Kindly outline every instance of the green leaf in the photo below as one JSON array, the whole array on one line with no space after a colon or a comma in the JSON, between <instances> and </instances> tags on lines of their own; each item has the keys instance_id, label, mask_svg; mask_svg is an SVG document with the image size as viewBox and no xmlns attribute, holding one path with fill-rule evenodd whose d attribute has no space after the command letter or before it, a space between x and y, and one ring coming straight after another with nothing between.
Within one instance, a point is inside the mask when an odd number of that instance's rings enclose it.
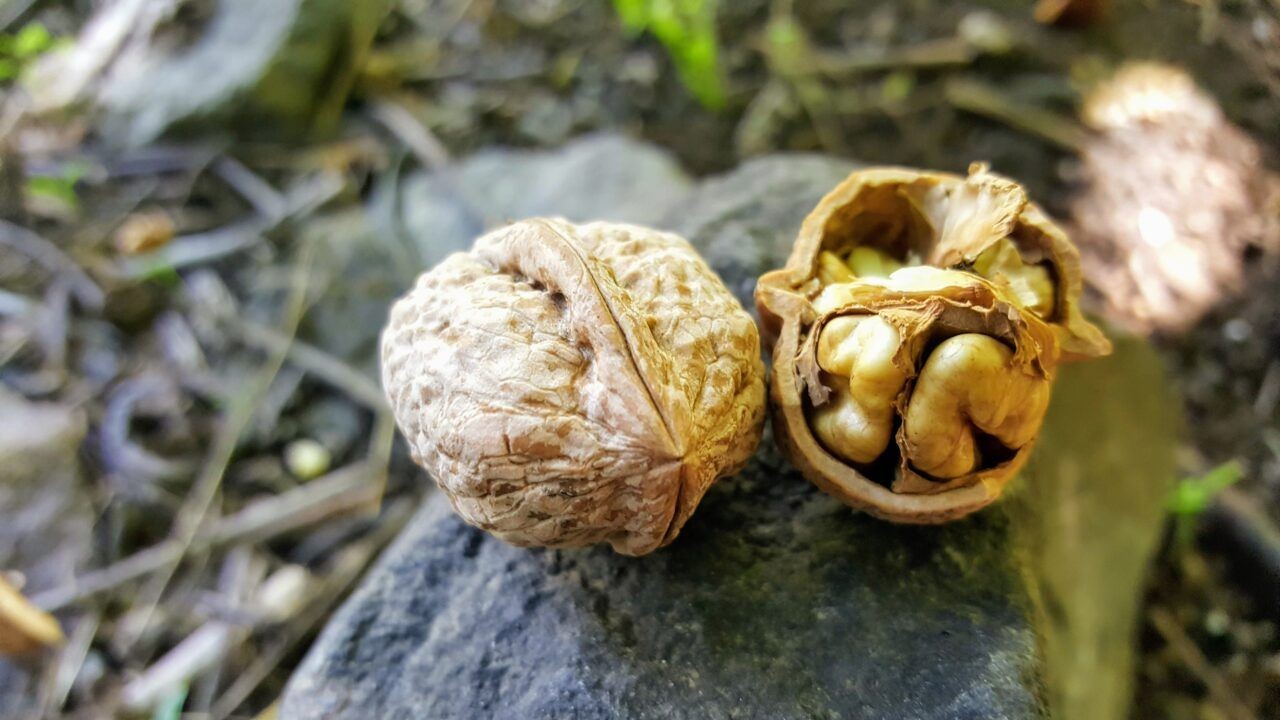
<instances>
[{"instance_id":1,"label":"green leaf","mask_svg":"<svg viewBox=\"0 0 1280 720\"><path fill-rule=\"evenodd\" d=\"M1232 460L1217 467L1199 477L1185 478L1177 484L1167 501L1167 506L1172 513L1181 516L1195 516L1201 514L1219 493L1238 482L1242 476L1242 469L1238 461Z\"/></svg>"},{"instance_id":2,"label":"green leaf","mask_svg":"<svg viewBox=\"0 0 1280 720\"><path fill-rule=\"evenodd\" d=\"M887 103L894 104L904 101L911 95L916 85L915 77L912 73L904 71L896 71L887 75L882 83L881 92L883 98Z\"/></svg>"},{"instance_id":3,"label":"green leaf","mask_svg":"<svg viewBox=\"0 0 1280 720\"><path fill-rule=\"evenodd\" d=\"M74 207L78 206L78 199L74 187L75 183L59 177L44 176L28 177L26 184L26 189L29 194L54 199Z\"/></svg>"},{"instance_id":4,"label":"green leaf","mask_svg":"<svg viewBox=\"0 0 1280 720\"><path fill-rule=\"evenodd\" d=\"M79 162L70 162L60 167L58 175L28 177L26 183L26 190L31 195L47 197L64 203L73 208L78 207L78 197L76 191L76 186L80 179L87 173L89 168L86 164Z\"/></svg>"},{"instance_id":5,"label":"green leaf","mask_svg":"<svg viewBox=\"0 0 1280 720\"><path fill-rule=\"evenodd\" d=\"M142 281L151 282L169 289L176 288L181 282L181 277L174 266L166 261L157 258L146 265L138 279Z\"/></svg>"},{"instance_id":6,"label":"green leaf","mask_svg":"<svg viewBox=\"0 0 1280 720\"><path fill-rule=\"evenodd\" d=\"M31 59L46 51L52 47L54 39L47 29L41 23L32 23L23 27L15 36L12 47L12 52L15 57L21 59Z\"/></svg>"},{"instance_id":7,"label":"green leaf","mask_svg":"<svg viewBox=\"0 0 1280 720\"><path fill-rule=\"evenodd\" d=\"M719 49L715 29L715 0L613 0L614 6L625 28L633 34L648 30L663 44L672 58L682 82L705 107L712 109L722 108L726 97L718 61Z\"/></svg>"},{"instance_id":8,"label":"green leaf","mask_svg":"<svg viewBox=\"0 0 1280 720\"><path fill-rule=\"evenodd\" d=\"M188 684L184 682L175 687L167 693L156 707L152 716L152 720L179 720L188 694Z\"/></svg>"},{"instance_id":9,"label":"green leaf","mask_svg":"<svg viewBox=\"0 0 1280 720\"><path fill-rule=\"evenodd\" d=\"M647 0L613 0L615 8L624 27L629 33L635 35L644 31L648 24L648 15Z\"/></svg>"}]
</instances>

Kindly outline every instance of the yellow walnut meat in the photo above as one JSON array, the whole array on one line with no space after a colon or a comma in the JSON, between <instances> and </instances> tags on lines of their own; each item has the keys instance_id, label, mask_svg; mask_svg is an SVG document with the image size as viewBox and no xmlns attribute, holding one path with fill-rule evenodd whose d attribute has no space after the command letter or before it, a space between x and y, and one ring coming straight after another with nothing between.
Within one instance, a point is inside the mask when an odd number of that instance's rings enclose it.
<instances>
[{"instance_id":1,"label":"yellow walnut meat","mask_svg":"<svg viewBox=\"0 0 1280 720\"><path fill-rule=\"evenodd\" d=\"M764 372L757 329L750 316L687 242L674 234L610 222L575 225L559 219L532 219L501 228L478 239L470 253L456 253L419 278L414 288L393 307L382 340L382 378L396 418L416 461L430 472L464 520L516 545L568 547L608 542L620 553L639 556L672 542L714 480L737 471L753 453L761 435L764 413Z\"/></svg>"},{"instance_id":2,"label":"yellow walnut meat","mask_svg":"<svg viewBox=\"0 0 1280 720\"><path fill-rule=\"evenodd\" d=\"M810 480L847 503L887 519L909 522L941 522L967 514L993 501L1026 460L1047 410L1054 373L1060 361L1106 354L1111 349L1105 337L1079 313L1081 283L1078 256L1066 237L1029 201L1021 187L976 165L967 177L894 168L857 171L822 200L803 225L787 266L760 278L756 300L767 339L773 342L775 434L782 449Z\"/></svg>"}]
</instances>

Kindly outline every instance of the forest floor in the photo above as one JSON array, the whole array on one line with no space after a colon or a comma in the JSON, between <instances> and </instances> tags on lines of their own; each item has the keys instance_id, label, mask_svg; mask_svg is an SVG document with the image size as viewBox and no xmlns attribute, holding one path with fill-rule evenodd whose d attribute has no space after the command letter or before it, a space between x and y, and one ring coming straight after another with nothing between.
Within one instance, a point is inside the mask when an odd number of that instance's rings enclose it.
<instances>
[{"instance_id":1,"label":"forest floor","mask_svg":"<svg viewBox=\"0 0 1280 720\"><path fill-rule=\"evenodd\" d=\"M6 164L6 191L25 182L27 202L1 201L6 236L41 269L7 252L0 259L0 382L29 398L75 405L89 416L92 496L99 586L92 593L44 595L46 607L88 606L93 626L70 633L85 652L41 680L39 693L49 714L90 715L86 707L201 627L199 616L267 575L291 590L289 619L264 622L222 659L224 677L184 690L188 709L249 715L271 705L316 629L407 515L415 475L400 451L360 347L345 348L304 312L341 270L323 253L289 252L281 237L346 233L344 208L371 205L413 165L432 166L492 146L553 147L593 129L620 129L668 148L695 175L721 172L752 156L776 151L805 151L961 172L975 159L1021 181L1052 214L1066 214L1080 164L1061 129L1074 127L1082 89L1128 59L1159 59L1187 68L1237 123L1267 148L1280 148L1280 10L1275 2L1117 2L1106 22L1082 30L1043 26L1021 2L769 2L720 2L716 25L725 80L722 107L709 111L680 81L666 49L652 37L625 33L609 4L576 0L401 0L382 23L334 139L289 144L206 133L121 156L102 151L89 125L69 120L26 132L17 150L42 191ZM1244 282L1189 331L1156 337L1188 408L1182 470L1188 477L1236 460L1242 477L1226 497L1180 534L1172 524L1147 591L1135 718L1280 717L1280 601L1234 534L1240 504L1274 528L1280 516L1280 286L1273 257L1258 256ZM90 3L0 3L9 31L37 18L57 36L75 35ZM165 244L174 236L202 243L174 243L163 265L138 263L131 245ZM130 562L164 544L187 564L166 555L135 575ZM309 487L313 496L271 505L266 499ZM215 552L244 538L258 541L250 553ZM272 544L289 530L290 548Z\"/></svg>"}]
</instances>

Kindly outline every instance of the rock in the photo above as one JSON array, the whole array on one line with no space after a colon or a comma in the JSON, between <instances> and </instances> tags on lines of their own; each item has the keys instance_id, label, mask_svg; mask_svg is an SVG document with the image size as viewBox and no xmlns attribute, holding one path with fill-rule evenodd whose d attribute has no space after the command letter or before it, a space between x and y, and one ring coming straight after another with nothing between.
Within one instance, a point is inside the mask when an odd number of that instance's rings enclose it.
<instances>
[{"instance_id":1,"label":"rock","mask_svg":"<svg viewBox=\"0 0 1280 720\"><path fill-rule=\"evenodd\" d=\"M502 150L484 151L470 158L457 169L455 177L459 193L476 209L487 227L539 215L561 216L573 222L604 220L653 225L688 194L689 180L669 153L619 134L605 133L584 136L558 150L546 152Z\"/></svg>"},{"instance_id":2,"label":"rock","mask_svg":"<svg viewBox=\"0 0 1280 720\"><path fill-rule=\"evenodd\" d=\"M396 236L376 231L364 210L356 208L315 216L299 226L298 235L304 242L312 242L317 249L311 272L311 282L326 289L309 310L300 331L301 336L329 353L352 363L372 377L376 376L377 340L390 305L413 281L418 260L414 253Z\"/></svg>"},{"instance_id":3,"label":"rock","mask_svg":"<svg viewBox=\"0 0 1280 720\"><path fill-rule=\"evenodd\" d=\"M1072 655L1097 649L1100 631L1113 643L1130 641L1140 582L1137 572L1159 528L1172 436L1166 420L1176 405L1159 382L1160 364L1144 345L1123 344L1117 358L1066 369L1046 426L1050 427L1020 494L969 519L940 527L896 526L859 515L814 489L780 458L768 436L744 472L713 487L675 544L647 557L626 559L602 547L577 551L517 550L460 523L442 494L431 494L416 519L326 628L285 690L281 718L844 718L995 718L1090 717L1057 713L1068 686L1055 672L1104 672ZM754 160L725 176L704 181L668 210L658 224L685 232L749 307L756 275L783 263L802 217L852 166L818 157L788 156ZM1072 590L1070 581L1116 584L1094 600ZM1064 593L1072 602L1064 620L1045 610ZM1113 556L1136 549L1113 573ZM1039 643L1050 624L1055 639Z\"/></svg>"},{"instance_id":4,"label":"rock","mask_svg":"<svg viewBox=\"0 0 1280 720\"><path fill-rule=\"evenodd\" d=\"M403 225L407 236L414 239L424 268L435 264L448 253L467 248L482 232L505 223L534 216L561 216L576 223L602 219L654 225L688 194L689 180L672 157L664 151L617 134L603 133L581 137L554 151L499 149L483 151L443 171L415 173L406 180L402 193Z\"/></svg>"},{"instance_id":5,"label":"rock","mask_svg":"<svg viewBox=\"0 0 1280 720\"><path fill-rule=\"evenodd\" d=\"M484 218L457 187L453 173L432 173L420 172L409 176L398 194L397 207L384 215L395 216L397 229L417 255L417 271L429 269L452 253L468 249L475 238L483 234L486 228Z\"/></svg>"},{"instance_id":6,"label":"rock","mask_svg":"<svg viewBox=\"0 0 1280 720\"><path fill-rule=\"evenodd\" d=\"M917 717L921 718L1038 717L1035 682L1039 674L1033 631L1019 604L1025 599L1008 547L1008 523L996 514L941 528L896 527L855 514L803 481L767 448L743 474L712 489L677 544L648 557L629 560L601 547L582 552L514 549L459 522L442 494L432 494L422 512L327 629L289 686L281 718L501 717L506 718L698 718Z\"/></svg>"},{"instance_id":7,"label":"rock","mask_svg":"<svg viewBox=\"0 0 1280 720\"><path fill-rule=\"evenodd\" d=\"M174 0L144 2L130 1L111 4L95 14L70 50L42 62L31 85L37 107L48 110L91 99L102 111L100 131L119 145L141 146L173 130L189 130L195 126L231 128L245 135L299 140L311 132L329 130L336 124L357 70L390 3L380 0L353 3L346 0Z\"/></svg>"}]
</instances>

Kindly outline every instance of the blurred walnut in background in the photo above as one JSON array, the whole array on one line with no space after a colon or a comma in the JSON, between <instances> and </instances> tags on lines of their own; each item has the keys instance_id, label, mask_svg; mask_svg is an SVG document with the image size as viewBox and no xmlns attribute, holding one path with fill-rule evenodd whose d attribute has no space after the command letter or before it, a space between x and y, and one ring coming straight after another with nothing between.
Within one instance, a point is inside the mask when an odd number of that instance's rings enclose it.
<instances>
[{"instance_id":1,"label":"blurred walnut in background","mask_svg":"<svg viewBox=\"0 0 1280 720\"><path fill-rule=\"evenodd\" d=\"M1213 304L1240 290L1249 254L1275 251L1280 243L1280 182L1265 167L1259 145L1227 120L1217 103L1180 69L1152 63L1137 63L1126 66L1087 96L1082 118L1095 132L1082 150L1084 188L1070 204L1085 275L1104 299L1108 316L1139 332L1178 332L1195 323Z\"/></svg>"}]
</instances>

